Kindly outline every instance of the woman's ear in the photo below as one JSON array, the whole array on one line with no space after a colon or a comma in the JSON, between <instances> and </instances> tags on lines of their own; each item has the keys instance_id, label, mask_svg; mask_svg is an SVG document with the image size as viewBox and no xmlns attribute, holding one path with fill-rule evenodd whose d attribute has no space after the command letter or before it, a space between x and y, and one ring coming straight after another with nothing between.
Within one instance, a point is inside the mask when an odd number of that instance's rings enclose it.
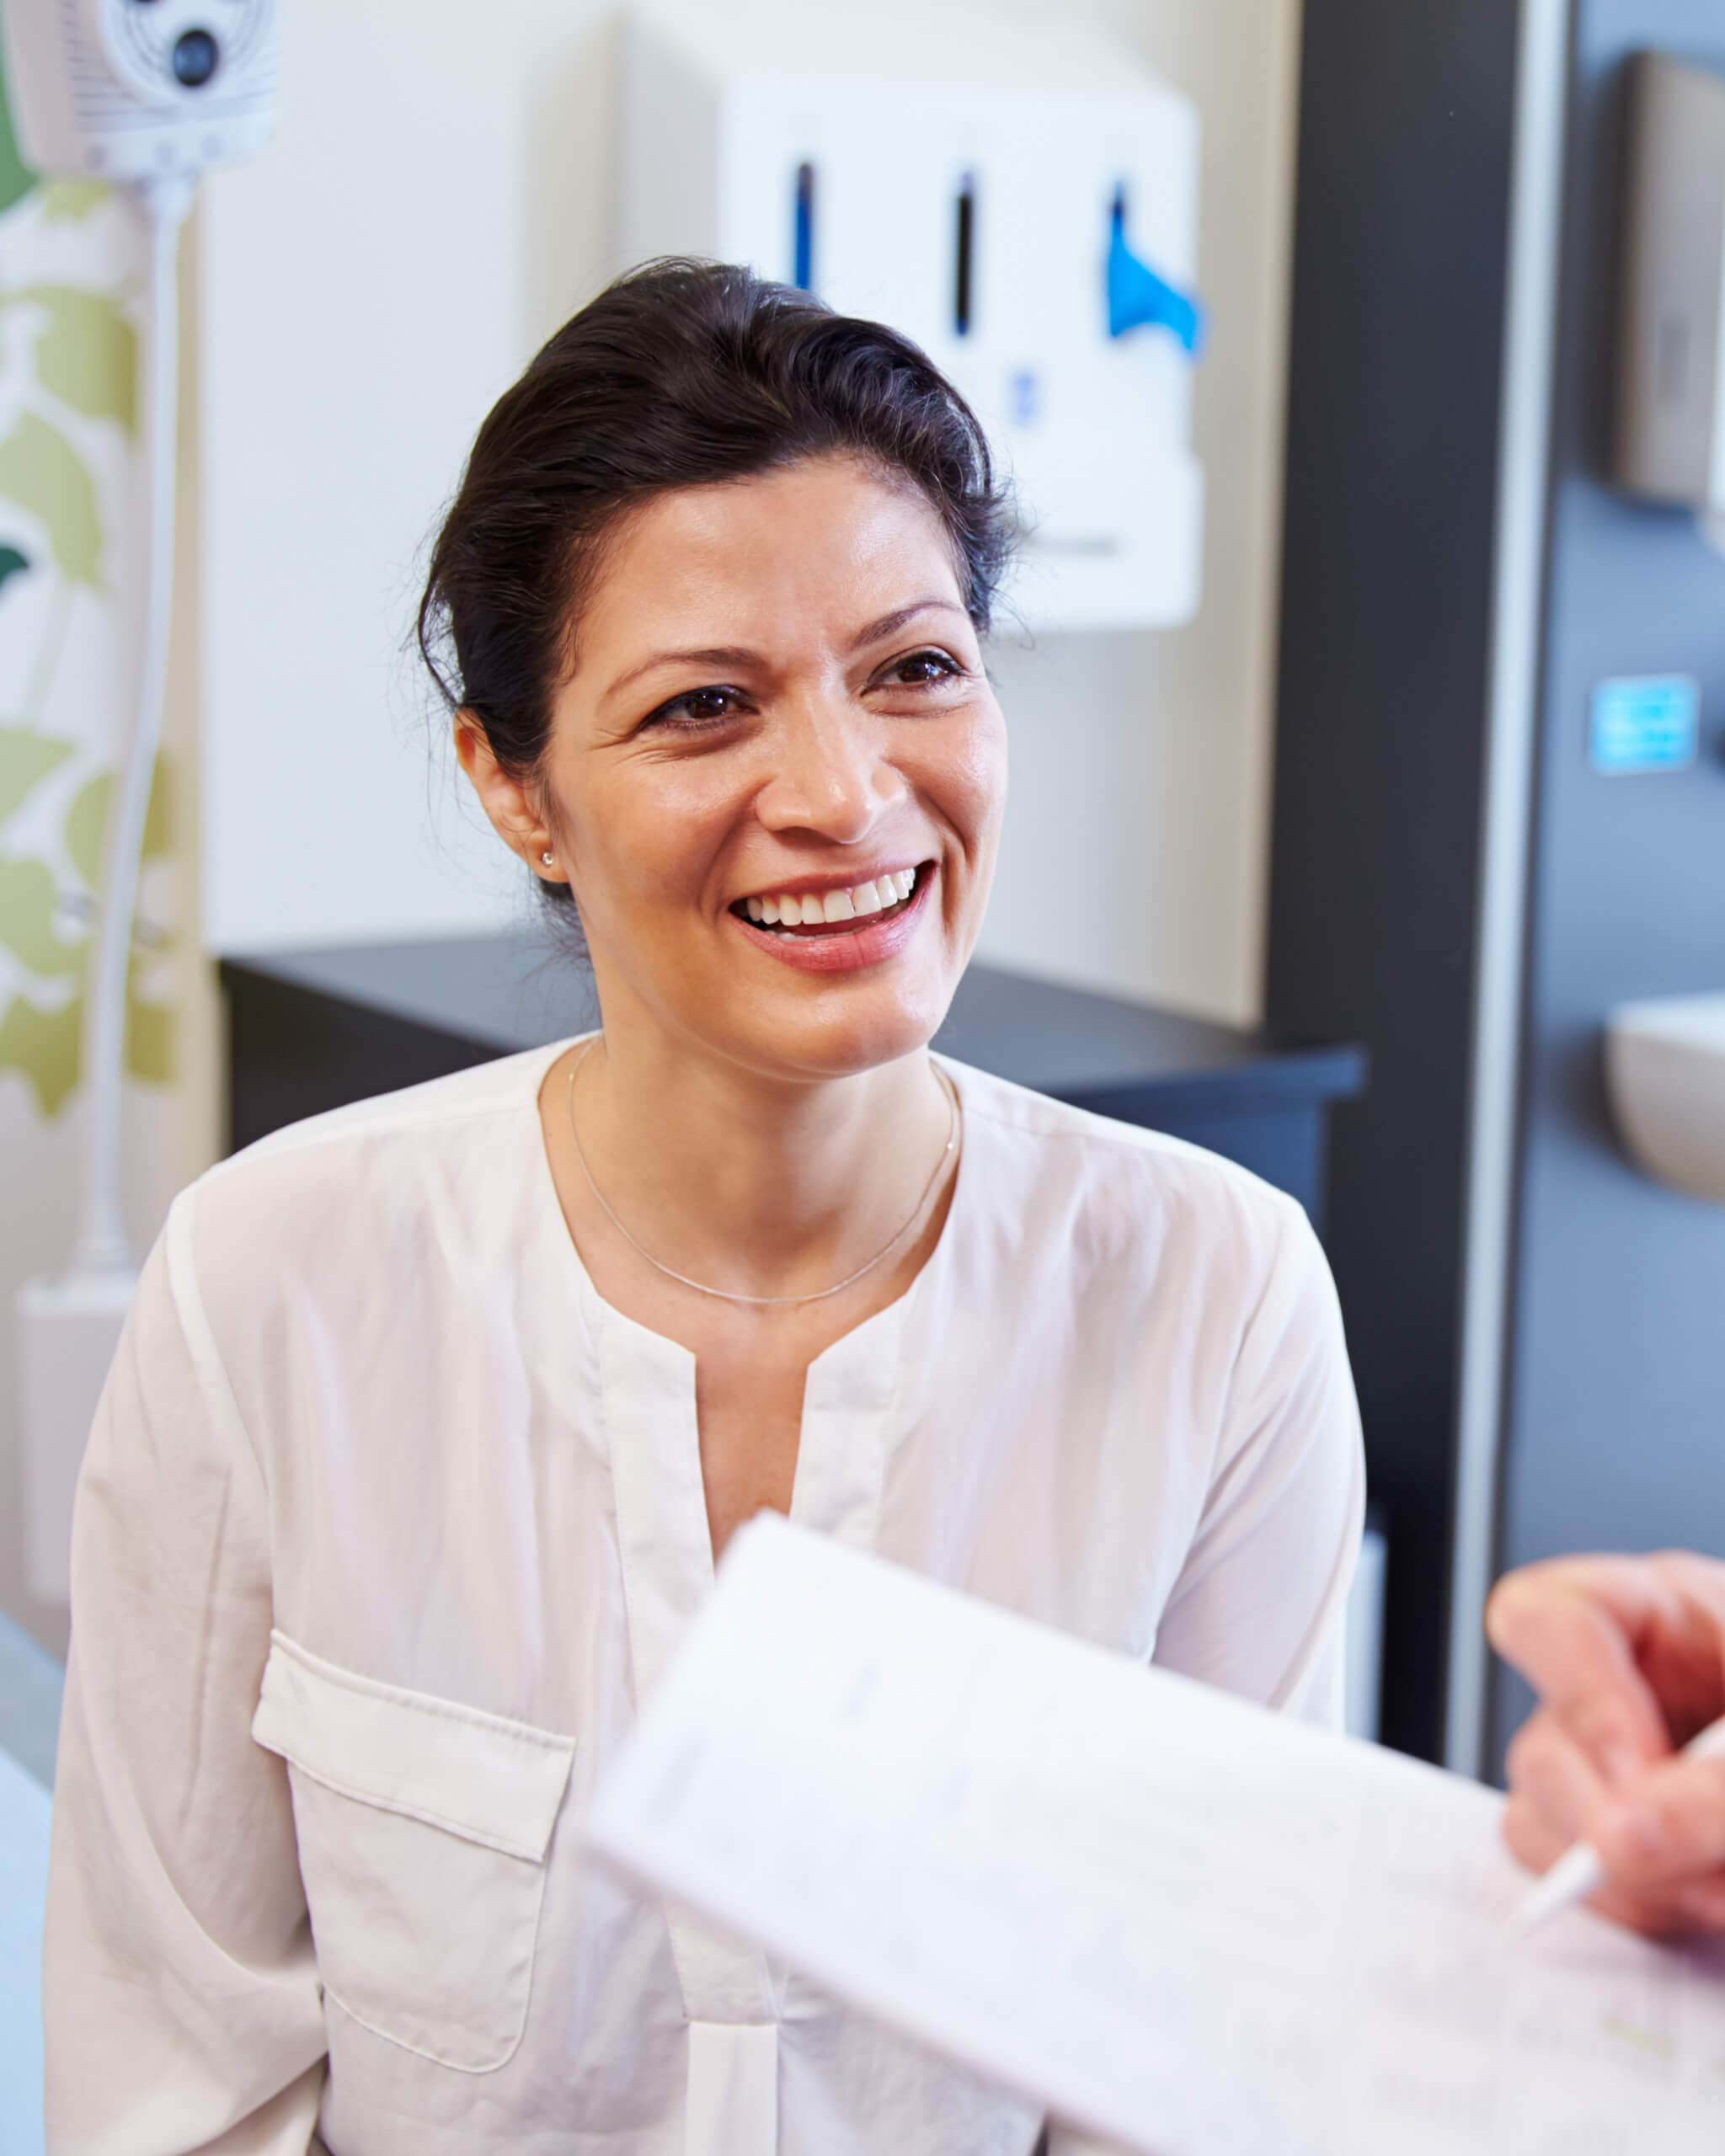
<instances>
[{"instance_id":1,"label":"woman's ear","mask_svg":"<svg viewBox=\"0 0 1725 2156\"><path fill-rule=\"evenodd\" d=\"M490 823L507 846L522 857L535 873L547 882L567 882L567 873L557 859L554 839L524 784L501 767L478 719L467 709L458 710L452 723L456 755Z\"/></svg>"}]
</instances>

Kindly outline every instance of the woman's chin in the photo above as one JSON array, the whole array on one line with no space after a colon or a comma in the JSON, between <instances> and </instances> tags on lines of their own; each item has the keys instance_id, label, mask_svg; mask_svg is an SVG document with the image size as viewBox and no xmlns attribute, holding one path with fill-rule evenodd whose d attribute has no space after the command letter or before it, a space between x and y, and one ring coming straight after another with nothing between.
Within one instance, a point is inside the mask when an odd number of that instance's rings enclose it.
<instances>
[{"instance_id":1,"label":"woman's chin","mask_svg":"<svg viewBox=\"0 0 1725 2156\"><path fill-rule=\"evenodd\" d=\"M895 1062L925 1049L943 1022L956 983L950 979L862 983L855 974L834 978L825 993L788 998L763 999L739 1031L734 1054L764 1076L777 1075L799 1080L848 1077Z\"/></svg>"}]
</instances>

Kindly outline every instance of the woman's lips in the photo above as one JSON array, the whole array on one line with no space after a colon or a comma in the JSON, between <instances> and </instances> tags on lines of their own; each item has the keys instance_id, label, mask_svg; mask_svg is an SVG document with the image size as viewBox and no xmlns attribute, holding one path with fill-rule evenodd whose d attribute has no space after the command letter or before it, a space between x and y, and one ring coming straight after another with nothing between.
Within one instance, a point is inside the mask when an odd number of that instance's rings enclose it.
<instances>
[{"instance_id":1,"label":"woman's lips","mask_svg":"<svg viewBox=\"0 0 1725 2156\"><path fill-rule=\"evenodd\" d=\"M798 970L822 973L848 971L878 964L900 953L917 930L937 878L933 862L921 864L911 896L888 911L848 920L805 925L789 930L756 924L734 910L729 917L752 944Z\"/></svg>"}]
</instances>

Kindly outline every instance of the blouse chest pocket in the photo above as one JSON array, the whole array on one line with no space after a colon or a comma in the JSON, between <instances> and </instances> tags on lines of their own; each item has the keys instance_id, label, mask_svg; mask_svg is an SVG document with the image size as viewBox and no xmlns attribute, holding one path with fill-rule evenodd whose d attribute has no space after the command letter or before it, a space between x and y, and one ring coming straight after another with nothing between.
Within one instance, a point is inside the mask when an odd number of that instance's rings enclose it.
<instances>
[{"instance_id":1,"label":"blouse chest pocket","mask_svg":"<svg viewBox=\"0 0 1725 2156\"><path fill-rule=\"evenodd\" d=\"M377 1683L334 1666L274 1632L252 1736L288 1764L302 1870L321 1980L337 2007L381 2037L456 2071L480 2073L500 2068L514 2053L525 2028L551 1836L570 1774L574 1740L429 1695Z\"/></svg>"}]
</instances>

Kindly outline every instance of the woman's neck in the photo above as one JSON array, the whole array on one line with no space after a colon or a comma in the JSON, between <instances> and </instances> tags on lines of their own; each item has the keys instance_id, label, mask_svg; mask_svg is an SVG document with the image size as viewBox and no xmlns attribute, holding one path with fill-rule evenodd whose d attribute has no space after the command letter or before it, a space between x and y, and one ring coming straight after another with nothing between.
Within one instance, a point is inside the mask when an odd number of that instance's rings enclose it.
<instances>
[{"instance_id":1,"label":"woman's neck","mask_svg":"<svg viewBox=\"0 0 1725 2156\"><path fill-rule=\"evenodd\" d=\"M798 1296L816 1294L872 1258L914 1217L947 1149L953 1111L924 1050L852 1075L809 1079L763 1075L704 1047L686 1047L647 1024L612 1024L590 1048L578 1052L567 1098L580 1152L598 1192L631 1238L665 1267L734 1295Z\"/></svg>"}]
</instances>

